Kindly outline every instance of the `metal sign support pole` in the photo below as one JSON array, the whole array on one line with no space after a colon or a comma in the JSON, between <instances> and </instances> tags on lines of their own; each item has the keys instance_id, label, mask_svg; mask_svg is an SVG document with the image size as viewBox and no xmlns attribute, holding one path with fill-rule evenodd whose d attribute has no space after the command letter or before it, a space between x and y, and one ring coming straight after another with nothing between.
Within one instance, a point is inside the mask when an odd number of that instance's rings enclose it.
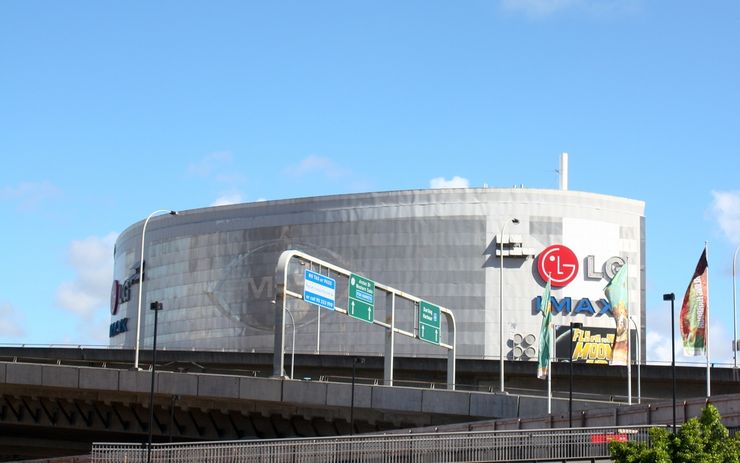
<instances>
[{"instance_id":1,"label":"metal sign support pole","mask_svg":"<svg viewBox=\"0 0 740 463\"><path fill-rule=\"evenodd\" d=\"M446 314L448 322L447 324L448 328L448 341L451 347L448 351L447 374L447 386L448 390L455 390L455 376L456 372L455 367L456 363L455 350L456 343L455 334L456 328L453 313L443 308L441 312Z\"/></svg>"},{"instance_id":2,"label":"metal sign support pole","mask_svg":"<svg viewBox=\"0 0 740 463\"><path fill-rule=\"evenodd\" d=\"M395 322L396 297L413 302L416 307L423 302L420 298L385 285L373 282L375 289L386 293L386 320L382 321L373 319L367 321L374 325L382 326L386 331L384 354L384 384L393 385L393 370L395 349L394 344L396 333L426 342L430 342L448 350L447 381L447 387L450 391L455 389L456 359L456 325L453 313L447 308L435 306L440 315L444 314L447 320L448 334L448 343L441 342L438 331L433 341L422 338L416 333L397 328ZM273 363L273 376L282 377L285 373L285 348L284 344L285 330L285 313L287 309L287 298L291 297L304 301L304 296L287 288L288 274L288 269L291 259L296 258L313 267L315 263L320 269L324 268L330 273L349 278L354 274L350 271L296 250L286 250L280 255L275 272L275 317ZM335 305L334 312L350 315L349 307L345 309ZM317 354L319 346L319 330L317 330ZM418 310L414 310L415 321L418 314ZM433 330L440 330L439 324Z\"/></svg>"},{"instance_id":3,"label":"metal sign support pole","mask_svg":"<svg viewBox=\"0 0 740 463\"><path fill-rule=\"evenodd\" d=\"M395 293L386 293L386 323L390 325L390 329L386 329L385 336L384 367L384 385L393 386L393 371L395 348L394 350L395 332Z\"/></svg>"}]
</instances>

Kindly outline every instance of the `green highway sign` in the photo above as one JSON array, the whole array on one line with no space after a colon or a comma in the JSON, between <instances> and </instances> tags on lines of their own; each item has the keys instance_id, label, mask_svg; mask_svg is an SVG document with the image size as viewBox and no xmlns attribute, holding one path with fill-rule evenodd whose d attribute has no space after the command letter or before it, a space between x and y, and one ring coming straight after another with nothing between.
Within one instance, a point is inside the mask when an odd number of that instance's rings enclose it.
<instances>
[{"instance_id":1,"label":"green highway sign","mask_svg":"<svg viewBox=\"0 0 740 463\"><path fill-rule=\"evenodd\" d=\"M441 324L440 307L422 300L419 304L418 331L418 338L424 341L438 345L440 344L440 322Z\"/></svg>"},{"instance_id":2,"label":"green highway sign","mask_svg":"<svg viewBox=\"0 0 740 463\"><path fill-rule=\"evenodd\" d=\"M371 280L355 274L350 274L348 296L348 315L366 322L373 323L374 319L374 308L375 282Z\"/></svg>"}]
</instances>

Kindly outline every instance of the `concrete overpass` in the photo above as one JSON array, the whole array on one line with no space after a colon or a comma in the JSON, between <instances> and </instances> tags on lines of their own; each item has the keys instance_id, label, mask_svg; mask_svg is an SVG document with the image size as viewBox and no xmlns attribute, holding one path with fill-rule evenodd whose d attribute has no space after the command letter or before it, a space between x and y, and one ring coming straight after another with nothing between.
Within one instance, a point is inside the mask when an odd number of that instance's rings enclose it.
<instances>
[{"instance_id":1,"label":"concrete overpass","mask_svg":"<svg viewBox=\"0 0 740 463\"><path fill-rule=\"evenodd\" d=\"M156 441L179 440L210 440L342 435L350 433L351 357L298 356L296 364L301 381L268 377L272 364L272 355L217 352L181 352L163 351L158 353L153 432ZM7 459L88 453L92 441L146 442L149 426L150 371L130 371L133 352L105 349L13 348L0 348L0 457ZM555 365L555 395L562 399L555 402L553 415L546 415L546 399L532 394L543 393L545 383L536 379L533 363L511 362L506 366L508 395L490 392L498 384L497 361L458 360L457 392L435 388L445 383L446 359L396 359L396 387L382 385L383 358L369 358L359 371L354 400L354 432L368 432L410 428L437 429L452 426L478 426L477 422L496 429L567 426L567 364ZM670 396L670 375L668 367L643 367L643 391L653 405L628 408L609 401L624 400L626 371L590 365L575 365L576 404L579 426L662 423L666 406L662 397ZM703 394L704 369L679 367L679 401ZM730 369L714 369L712 390L719 394L740 391ZM728 419L736 420L739 397L719 400L727 405ZM685 404L687 417L695 413L703 399ZM143 354L142 365L150 362Z\"/></svg>"}]
</instances>

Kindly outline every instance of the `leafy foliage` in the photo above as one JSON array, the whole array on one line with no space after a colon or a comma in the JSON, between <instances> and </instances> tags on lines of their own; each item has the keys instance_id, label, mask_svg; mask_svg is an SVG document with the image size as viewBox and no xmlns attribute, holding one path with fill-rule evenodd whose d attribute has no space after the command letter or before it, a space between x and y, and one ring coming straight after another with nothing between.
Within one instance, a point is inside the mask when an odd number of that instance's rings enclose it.
<instances>
[{"instance_id":1,"label":"leafy foliage","mask_svg":"<svg viewBox=\"0 0 740 463\"><path fill-rule=\"evenodd\" d=\"M691 418L682 426L675 436L665 428L653 428L649 431L652 446L628 442L611 442L609 446L612 458L618 463L740 463L740 434L734 438L730 438L727 428L722 424L719 412L713 405L709 404L702 412L700 418Z\"/></svg>"}]
</instances>

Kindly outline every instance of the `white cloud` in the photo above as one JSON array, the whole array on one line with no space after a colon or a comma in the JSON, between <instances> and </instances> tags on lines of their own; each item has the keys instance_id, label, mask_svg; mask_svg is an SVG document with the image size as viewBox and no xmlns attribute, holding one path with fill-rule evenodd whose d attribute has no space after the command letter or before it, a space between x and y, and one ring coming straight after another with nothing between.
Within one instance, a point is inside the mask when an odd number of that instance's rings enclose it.
<instances>
[{"instance_id":1,"label":"white cloud","mask_svg":"<svg viewBox=\"0 0 740 463\"><path fill-rule=\"evenodd\" d=\"M445 188L469 188L469 183L468 179L457 176L455 176L449 180L442 177L437 177L430 180L430 187L434 189Z\"/></svg>"},{"instance_id":2,"label":"white cloud","mask_svg":"<svg viewBox=\"0 0 740 463\"><path fill-rule=\"evenodd\" d=\"M194 163L189 164L188 169L188 173L195 176L204 177L209 177L214 175L218 176L218 173L223 167L231 164L233 160L232 152L226 151L210 153L200 160Z\"/></svg>"},{"instance_id":3,"label":"white cloud","mask_svg":"<svg viewBox=\"0 0 740 463\"><path fill-rule=\"evenodd\" d=\"M12 305L6 303L4 304L0 304L0 336L15 337L19 337L23 335L24 331L21 325L21 317L17 310L16 311Z\"/></svg>"},{"instance_id":4,"label":"white cloud","mask_svg":"<svg viewBox=\"0 0 740 463\"><path fill-rule=\"evenodd\" d=\"M583 3L583 0L501 0L501 6L504 10L524 13L530 16L540 17L549 15L557 11L573 7Z\"/></svg>"},{"instance_id":5,"label":"white cloud","mask_svg":"<svg viewBox=\"0 0 740 463\"><path fill-rule=\"evenodd\" d=\"M312 154L302 160L299 164L289 166L286 170L286 174L293 176L300 177L317 174L323 177L335 179L350 176L350 171L338 165L328 158Z\"/></svg>"},{"instance_id":6,"label":"white cloud","mask_svg":"<svg viewBox=\"0 0 740 463\"><path fill-rule=\"evenodd\" d=\"M671 363L671 318L670 307L667 302L665 307L661 306L647 311L647 326L652 328L647 330L646 337L646 356L648 362ZM731 342L732 335L726 331L726 327L720 324L710 323L710 361L716 364L723 363L727 364L732 361ZM684 354L678 323L681 300L677 294L675 312L675 351L677 363L699 366L707 361L704 356L688 356Z\"/></svg>"},{"instance_id":7,"label":"white cloud","mask_svg":"<svg viewBox=\"0 0 740 463\"><path fill-rule=\"evenodd\" d=\"M57 198L61 195L61 190L50 182L45 181L43 182L23 182L15 186L8 186L0 188L0 200L4 200L17 202L20 210L28 211L36 208L44 201Z\"/></svg>"},{"instance_id":8,"label":"white cloud","mask_svg":"<svg viewBox=\"0 0 740 463\"><path fill-rule=\"evenodd\" d=\"M724 192L712 191L713 198L712 207L720 227L731 243L736 245L740 243L740 191L728 192Z\"/></svg>"},{"instance_id":9,"label":"white cloud","mask_svg":"<svg viewBox=\"0 0 740 463\"><path fill-rule=\"evenodd\" d=\"M94 314L95 310L105 306L109 303L110 287L113 277L113 249L118 233L110 233L104 237L89 237L83 240L72 241L68 250L68 260L75 273L73 281L64 282L59 287L56 294L56 302L59 306L89 320Z\"/></svg>"},{"instance_id":10,"label":"white cloud","mask_svg":"<svg viewBox=\"0 0 740 463\"><path fill-rule=\"evenodd\" d=\"M189 164L187 171L189 175L200 178L206 181L213 182L220 184L222 188L228 191L228 193L223 193L209 205L211 206L218 206L234 204L244 202L243 196L238 187L245 182L245 176L235 170L233 165L234 157L232 153L228 151L221 151L207 154L200 160L194 163Z\"/></svg>"},{"instance_id":11,"label":"white cloud","mask_svg":"<svg viewBox=\"0 0 740 463\"><path fill-rule=\"evenodd\" d=\"M221 196L217 198L214 202L209 205L211 206L222 206L241 203L244 202L241 193L237 192L228 193Z\"/></svg>"},{"instance_id":12,"label":"white cloud","mask_svg":"<svg viewBox=\"0 0 740 463\"><path fill-rule=\"evenodd\" d=\"M609 16L617 14L622 14L639 10L640 6L640 0L500 0L500 8L505 11L515 13L520 13L533 18L543 18L551 16L564 11L575 11L584 12L592 16Z\"/></svg>"}]
</instances>

